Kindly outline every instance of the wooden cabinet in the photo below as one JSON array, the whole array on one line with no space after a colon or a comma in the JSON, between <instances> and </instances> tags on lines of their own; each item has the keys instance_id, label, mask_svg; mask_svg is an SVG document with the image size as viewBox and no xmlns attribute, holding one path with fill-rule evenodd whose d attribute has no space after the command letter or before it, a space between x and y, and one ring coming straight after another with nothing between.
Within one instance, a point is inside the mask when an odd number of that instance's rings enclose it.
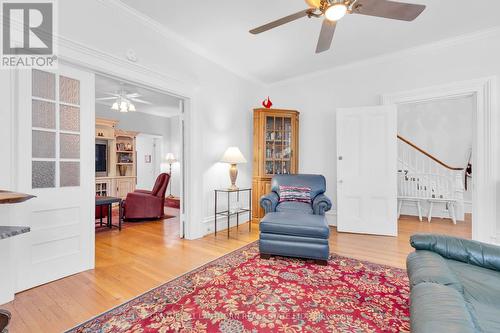
<instances>
[{"instance_id":1,"label":"wooden cabinet","mask_svg":"<svg viewBox=\"0 0 500 333\"><path fill-rule=\"evenodd\" d=\"M298 172L298 145L299 123L299 112L292 110L264 109L254 109L253 144L253 175L252 184L253 194L252 203L253 219L259 219L264 216L264 212L259 203L260 196L270 192L272 177L277 174L293 174Z\"/></svg>"},{"instance_id":2,"label":"wooden cabinet","mask_svg":"<svg viewBox=\"0 0 500 333\"><path fill-rule=\"evenodd\" d=\"M135 177L121 177L119 178L115 178L116 188L116 197L125 198L129 192L133 192L135 189Z\"/></svg>"},{"instance_id":3,"label":"wooden cabinet","mask_svg":"<svg viewBox=\"0 0 500 333\"><path fill-rule=\"evenodd\" d=\"M106 143L107 148L106 152L107 156L107 172L103 175L96 175L96 195L103 196L109 196L125 198L128 192L134 192L136 185L136 175L137 171L136 164L136 136L140 133L132 131L127 131L116 128L119 121L108 119L96 118L96 141Z\"/></svg>"}]
</instances>

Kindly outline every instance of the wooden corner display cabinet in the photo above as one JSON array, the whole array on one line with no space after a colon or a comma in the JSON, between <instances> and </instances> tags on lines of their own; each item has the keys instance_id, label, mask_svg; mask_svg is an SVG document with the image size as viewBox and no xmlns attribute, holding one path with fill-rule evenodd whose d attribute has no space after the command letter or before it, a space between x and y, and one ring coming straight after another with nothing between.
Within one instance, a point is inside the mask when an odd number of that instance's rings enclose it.
<instances>
[{"instance_id":1,"label":"wooden corner display cabinet","mask_svg":"<svg viewBox=\"0 0 500 333\"><path fill-rule=\"evenodd\" d=\"M132 131L126 131L116 128L118 121L109 119L96 118L96 143L101 143L106 145L107 163L106 171L102 174L96 174L96 196L110 196L114 197L125 198L127 194L135 190L137 180L136 153L136 136L140 133Z\"/></svg>"},{"instance_id":2,"label":"wooden corner display cabinet","mask_svg":"<svg viewBox=\"0 0 500 333\"><path fill-rule=\"evenodd\" d=\"M254 109L253 140L253 168L252 191L252 203L253 219L260 220L264 215L264 210L260 207L259 200L261 196L270 192L272 176L279 174L294 174L298 172L298 166L299 112L294 110L262 109Z\"/></svg>"}]
</instances>

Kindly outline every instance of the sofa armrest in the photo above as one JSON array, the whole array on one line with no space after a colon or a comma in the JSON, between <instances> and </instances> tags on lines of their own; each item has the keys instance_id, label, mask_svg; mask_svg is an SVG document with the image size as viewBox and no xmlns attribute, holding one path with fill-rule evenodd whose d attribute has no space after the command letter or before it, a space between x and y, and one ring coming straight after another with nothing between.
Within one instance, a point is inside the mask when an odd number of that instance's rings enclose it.
<instances>
[{"instance_id":1,"label":"sofa armrest","mask_svg":"<svg viewBox=\"0 0 500 333\"><path fill-rule=\"evenodd\" d=\"M260 198L260 206L264 209L266 214L270 212L275 212L276 210L276 206L278 205L279 201L279 197L277 193L276 192L272 192L265 195Z\"/></svg>"},{"instance_id":2,"label":"sofa armrest","mask_svg":"<svg viewBox=\"0 0 500 333\"><path fill-rule=\"evenodd\" d=\"M430 234L416 234L411 236L410 241L411 245L417 250L425 250L434 252L446 258L466 263L493 270L500 271L500 247L476 241L468 240L450 236Z\"/></svg>"},{"instance_id":3,"label":"sofa armrest","mask_svg":"<svg viewBox=\"0 0 500 333\"><path fill-rule=\"evenodd\" d=\"M332 205L331 201L327 196L323 194L318 194L314 199L312 204L313 208L313 213L316 215L323 215L328 211L331 209Z\"/></svg>"}]
</instances>

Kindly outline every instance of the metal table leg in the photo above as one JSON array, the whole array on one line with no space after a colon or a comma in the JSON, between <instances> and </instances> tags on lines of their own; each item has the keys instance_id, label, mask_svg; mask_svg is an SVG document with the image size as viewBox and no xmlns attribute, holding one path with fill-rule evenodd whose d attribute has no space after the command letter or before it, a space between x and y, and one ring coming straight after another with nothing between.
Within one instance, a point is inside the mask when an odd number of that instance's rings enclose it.
<instances>
[{"instance_id":1,"label":"metal table leg","mask_svg":"<svg viewBox=\"0 0 500 333\"><path fill-rule=\"evenodd\" d=\"M249 231L251 231L252 223L252 194L251 189L248 193L249 197Z\"/></svg>"},{"instance_id":2,"label":"metal table leg","mask_svg":"<svg viewBox=\"0 0 500 333\"><path fill-rule=\"evenodd\" d=\"M215 204L214 221L214 230L215 232L214 234L216 237L217 233L217 203L218 193L219 192L215 191Z\"/></svg>"},{"instance_id":3,"label":"metal table leg","mask_svg":"<svg viewBox=\"0 0 500 333\"><path fill-rule=\"evenodd\" d=\"M113 226L112 221L112 206L111 202L108 206L108 226L111 230Z\"/></svg>"},{"instance_id":4,"label":"metal table leg","mask_svg":"<svg viewBox=\"0 0 500 333\"><path fill-rule=\"evenodd\" d=\"M119 212L118 219L119 217L118 225L119 231L121 231L122 225L122 220L123 218L122 213L123 215L122 210L122 201L120 201L119 204Z\"/></svg>"}]
</instances>

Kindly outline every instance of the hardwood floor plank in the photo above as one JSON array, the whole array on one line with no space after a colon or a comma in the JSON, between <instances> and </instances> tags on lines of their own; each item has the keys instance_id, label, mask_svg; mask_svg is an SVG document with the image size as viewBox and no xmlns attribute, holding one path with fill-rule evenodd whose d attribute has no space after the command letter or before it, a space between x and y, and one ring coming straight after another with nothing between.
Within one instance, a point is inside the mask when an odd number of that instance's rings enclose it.
<instances>
[{"instance_id":1,"label":"hardwood floor plank","mask_svg":"<svg viewBox=\"0 0 500 333\"><path fill-rule=\"evenodd\" d=\"M240 225L239 229L233 228L229 240L225 232L191 241L183 240L178 237L178 217L168 220L133 224L127 223L121 233L117 230L103 230L96 233L96 268L17 294L15 301L3 306L14 314L10 329L10 333L42 333L60 332L65 330L187 272L258 239L258 224L254 224L250 233L247 224ZM468 215L466 221L453 226L450 220L433 219L432 223L420 222L414 217L402 216L399 222L399 237L387 237L338 233L333 227L330 238L331 252L363 260L404 268L406 257L412 250L408 240L411 234L419 232L441 233L467 238L471 238L471 219ZM169 208L166 213L177 216L178 211Z\"/></svg>"}]
</instances>

